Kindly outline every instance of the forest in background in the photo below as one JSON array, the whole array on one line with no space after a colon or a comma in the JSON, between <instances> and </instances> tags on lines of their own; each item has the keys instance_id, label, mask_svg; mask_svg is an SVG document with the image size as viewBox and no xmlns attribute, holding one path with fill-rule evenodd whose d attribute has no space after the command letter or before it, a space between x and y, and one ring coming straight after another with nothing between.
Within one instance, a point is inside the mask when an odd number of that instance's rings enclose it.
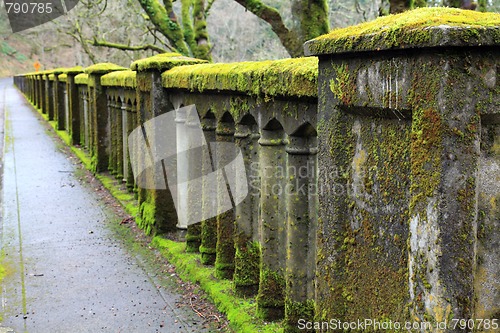
<instances>
[{"instance_id":1,"label":"forest in background","mask_svg":"<svg viewBox=\"0 0 500 333\"><path fill-rule=\"evenodd\" d=\"M87 65L99 62L111 62L128 67L131 61L175 48L171 39L165 37L147 14L144 4L150 2L145 0L80 0L79 4L67 14L43 25L21 32L12 34L2 0L0 7L0 77L34 70L33 65L35 61L40 61L43 70L62 66ZM166 10L171 19L170 24L176 24L183 33L189 53L199 57L208 57L215 62L230 62L250 60L276 59L290 57L290 48L285 48L283 40L277 37L281 26L264 21L270 16L248 5L253 1L233 0L175 0L162 2L172 4L171 11ZM357 24L389 13L395 6L396 0L328 0L325 19L327 24L320 27L319 34L326 29L332 29ZM301 22L304 18L297 15L297 9L291 6L301 1L279 0L262 0L263 5L278 13L284 28L299 35ZM480 0L478 9L496 12L500 12L500 0ZM428 6L453 5L453 0L415 0L415 6L424 3ZM197 53L197 46L201 46L201 53ZM190 44L189 40L199 43ZM254 13L261 14L260 18ZM301 36L307 40L308 36ZM302 44L299 39L298 46Z\"/></svg>"}]
</instances>

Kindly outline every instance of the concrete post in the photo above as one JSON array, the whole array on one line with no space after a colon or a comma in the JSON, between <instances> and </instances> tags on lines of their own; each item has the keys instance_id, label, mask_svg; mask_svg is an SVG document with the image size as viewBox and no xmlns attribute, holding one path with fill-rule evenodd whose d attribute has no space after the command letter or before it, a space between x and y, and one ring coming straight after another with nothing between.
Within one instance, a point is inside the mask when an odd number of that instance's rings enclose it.
<instances>
[{"instance_id":1,"label":"concrete post","mask_svg":"<svg viewBox=\"0 0 500 333\"><path fill-rule=\"evenodd\" d=\"M45 76L45 83L46 93L45 95L47 108L46 112L48 116L48 120L50 121L54 120L54 101L53 80L51 80L51 76L48 72Z\"/></svg>"},{"instance_id":2,"label":"concrete post","mask_svg":"<svg viewBox=\"0 0 500 333\"><path fill-rule=\"evenodd\" d=\"M238 182L248 182L249 193L245 199L235 207L236 222L235 220L235 261L234 284L237 293L244 296L254 295L258 292L260 269L260 246L255 236L260 232L254 228L258 225L258 210L256 210L256 201L260 200L260 191L254 187L255 181L259 177L258 162L258 142L259 136L257 125L253 119L243 123L236 124L235 141L236 146L240 148L242 152L246 170L246 174L236 176L236 187L239 188L244 184L238 184Z\"/></svg>"},{"instance_id":3,"label":"concrete post","mask_svg":"<svg viewBox=\"0 0 500 333\"><path fill-rule=\"evenodd\" d=\"M131 65L131 69L137 72L137 94L138 124L141 125L145 122L164 113L174 110L177 106L173 105L162 85L161 74L164 71L177 66L199 63L204 61L181 56L180 54L171 53L167 53L136 61ZM174 231L178 221L174 203L170 189L139 189L140 219L142 225L141 227L153 233L161 233ZM171 165L167 166L162 162L162 169L176 167ZM167 178L164 183L167 184Z\"/></svg>"},{"instance_id":4,"label":"concrete post","mask_svg":"<svg viewBox=\"0 0 500 333\"><path fill-rule=\"evenodd\" d=\"M499 188L496 184L479 182L492 166L481 165L481 146L497 141L500 98L497 69L500 57L497 26L499 21L494 15L440 8L424 8L387 18L382 18L353 30L337 30L324 37L306 43L306 53L320 55L319 94L319 135L320 141L319 182L327 181L330 188L320 191L318 246L318 283L316 293L316 310L320 319L331 318L348 321L364 318L388 318L394 321L427 321L434 325L427 331L456 332L450 325L441 331L436 325L452 318L469 319L480 313L482 319L492 319L500 308L489 300L500 298L498 289L487 292L476 287L499 275L499 265L490 261L486 266L479 262L478 226L479 206L491 206L483 201ZM482 139L480 134L483 127L488 127L489 138ZM491 219L485 219L485 226L495 226ZM498 158L487 161L499 167ZM499 253L487 244L483 248ZM498 22L481 26L480 22ZM475 272L482 266L481 275Z\"/></svg>"},{"instance_id":5,"label":"concrete post","mask_svg":"<svg viewBox=\"0 0 500 333\"><path fill-rule=\"evenodd\" d=\"M74 67L76 68L71 68L65 71L67 75L66 84L66 89L68 96L68 126L67 130L68 130L70 136L71 144L75 145L79 145L81 143L80 138L80 104L81 102L79 94L78 87L75 83L75 76L81 73L84 70L80 67Z\"/></svg>"},{"instance_id":6,"label":"concrete post","mask_svg":"<svg viewBox=\"0 0 500 333\"><path fill-rule=\"evenodd\" d=\"M260 146L259 153L259 164L261 171L261 221L260 226L261 242L261 267L259 289L257 299L258 312L265 320L274 320L283 318L284 314L285 284L285 273L286 243L284 238L286 234L285 201L284 189L285 191L286 156L284 147L286 143L285 134L279 124L274 123L267 129L262 129L259 141Z\"/></svg>"},{"instance_id":7,"label":"concrete post","mask_svg":"<svg viewBox=\"0 0 500 333\"><path fill-rule=\"evenodd\" d=\"M287 246L286 271L285 332L299 332L297 324L299 319L314 320L314 298L315 294L314 283L316 268L316 243L317 185L317 160L316 156L317 150L316 130L309 125L289 137L289 143L286 147L287 157L287 184L286 189L287 209Z\"/></svg>"},{"instance_id":8,"label":"concrete post","mask_svg":"<svg viewBox=\"0 0 500 333\"><path fill-rule=\"evenodd\" d=\"M223 172L218 174L217 181L218 212L217 219L217 239L216 250L215 273L218 278L225 279L232 279L234 272L234 258L235 254L234 239L234 234L235 212L234 208L224 211L223 204L229 192L228 184ZM225 113L223 117L218 121L216 131L216 142L234 142L234 134L235 130L234 121L228 113ZM217 147L216 156L216 170L222 169L232 160L227 160L231 154L225 151L228 145L224 145Z\"/></svg>"},{"instance_id":9,"label":"concrete post","mask_svg":"<svg viewBox=\"0 0 500 333\"><path fill-rule=\"evenodd\" d=\"M216 258L217 228L217 217L208 216L208 218L206 213L216 211L217 203L217 196L213 194L213 185L208 183L206 176L202 185L202 195L203 219L201 225L201 241L199 250L201 254L201 262L206 265L214 265ZM206 141L209 144L216 141L216 120L211 113L211 117L202 118L202 127ZM205 176L214 170L214 165L204 163L202 166L202 172ZM203 161L211 160L210 151L207 149L203 151Z\"/></svg>"},{"instance_id":10,"label":"concrete post","mask_svg":"<svg viewBox=\"0 0 500 333\"><path fill-rule=\"evenodd\" d=\"M90 125L90 142L91 170L94 172L101 172L106 170L108 166L109 143L108 122L108 112L105 88L101 84L100 80L103 75L110 72L118 70L125 70L125 68L112 64L106 63L94 65L86 68L85 71L88 75L88 79L89 97L90 101L89 105Z\"/></svg>"}]
</instances>

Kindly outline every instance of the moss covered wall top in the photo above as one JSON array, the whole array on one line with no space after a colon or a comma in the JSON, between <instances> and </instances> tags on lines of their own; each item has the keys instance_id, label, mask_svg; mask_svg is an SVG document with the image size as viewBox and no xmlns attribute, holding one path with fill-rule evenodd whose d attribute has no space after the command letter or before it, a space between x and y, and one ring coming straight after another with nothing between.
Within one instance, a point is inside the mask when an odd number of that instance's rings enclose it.
<instances>
[{"instance_id":1,"label":"moss covered wall top","mask_svg":"<svg viewBox=\"0 0 500 333\"><path fill-rule=\"evenodd\" d=\"M129 70L125 70L123 71L118 71L112 72L101 77L101 85L106 86L113 86L124 87L135 88L137 87L136 80L136 72Z\"/></svg>"},{"instance_id":2,"label":"moss covered wall top","mask_svg":"<svg viewBox=\"0 0 500 333\"><path fill-rule=\"evenodd\" d=\"M206 90L235 91L257 96L280 96L317 97L318 58L313 57L286 59L274 61L246 62L223 64L202 64L176 67L162 74L163 86L166 88L179 88L202 92Z\"/></svg>"},{"instance_id":3,"label":"moss covered wall top","mask_svg":"<svg viewBox=\"0 0 500 333\"><path fill-rule=\"evenodd\" d=\"M333 30L328 34L313 39L305 43L305 53L313 55L339 53L357 51L369 51L400 48L412 48L450 46L500 45L500 14L492 13L484 13L468 10L463 10L452 8L420 8L399 14L381 17L373 21L345 28Z\"/></svg>"},{"instance_id":4,"label":"moss covered wall top","mask_svg":"<svg viewBox=\"0 0 500 333\"><path fill-rule=\"evenodd\" d=\"M88 74L82 73L75 76L75 84L77 84L86 85L88 82Z\"/></svg>"},{"instance_id":5,"label":"moss covered wall top","mask_svg":"<svg viewBox=\"0 0 500 333\"><path fill-rule=\"evenodd\" d=\"M163 53L165 54L160 54L147 58L138 60L132 63L130 67L133 71L139 71L155 70L162 71L170 69L178 66L205 63L208 61L187 57L177 53Z\"/></svg>"},{"instance_id":6,"label":"moss covered wall top","mask_svg":"<svg viewBox=\"0 0 500 333\"><path fill-rule=\"evenodd\" d=\"M114 71L118 71L127 70L127 68L122 67L115 64L109 63L100 63L88 67L85 69L85 73L90 74L105 74Z\"/></svg>"}]
</instances>

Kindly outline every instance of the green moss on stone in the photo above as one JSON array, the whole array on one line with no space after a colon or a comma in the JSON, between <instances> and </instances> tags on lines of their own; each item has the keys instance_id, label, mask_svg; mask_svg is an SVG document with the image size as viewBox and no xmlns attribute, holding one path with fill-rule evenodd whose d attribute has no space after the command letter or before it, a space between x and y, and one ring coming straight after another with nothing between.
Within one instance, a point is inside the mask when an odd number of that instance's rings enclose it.
<instances>
[{"instance_id":1,"label":"green moss on stone","mask_svg":"<svg viewBox=\"0 0 500 333\"><path fill-rule=\"evenodd\" d=\"M167 88L179 88L202 92L206 90L229 91L243 92L250 95L312 97L317 97L318 60L314 57L301 58L287 59L272 61L246 62L223 64L204 64L176 67L162 74L163 86Z\"/></svg>"},{"instance_id":2,"label":"green moss on stone","mask_svg":"<svg viewBox=\"0 0 500 333\"><path fill-rule=\"evenodd\" d=\"M201 244L199 250L201 254L201 260L202 264L207 265L214 265L216 258L216 250L217 228L217 221L215 217L201 221Z\"/></svg>"},{"instance_id":3,"label":"green moss on stone","mask_svg":"<svg viewBox=\"0 0 500 333\"><path fill-rule=\"evenodd\" d=\"M63 74L65 73L58 75L58 80L62 82L66 82L67 80L67 74Z\"/></svg>"},{"instance_id":4,"label":"green moss on stone","mask_svg":"<svg viewBox=\"0 0 500 333\"><path fill-rule=\"evenodd\" d=\"M165 54L160 54L147 58L138 60L132 63L130 67L132 70L141 72L142 71L153 70L164 71L178 66L198 64L203 63L207 63L207 61L205 60L198 59L184 56L178 53L163 53Z\"/></svg>"},{"instance_id":5,"label":"green moss on stone","mask_svg":"<svg viewBox=\"0 0 500 333\"><path fill-rule=\"evenodd\" d=\"M283 318L284 314L284 302L285 296L284 294L286 282L282 271L275 271L262 267L260 273L260 277L259 294L257 298L258 315L267 320L275 320Z\"/></svg>"},{"instance_id":6,"label":"green moss on stone","mask_svg":"<svg viewBox=\"0 0 500 333\"><path fill-rule=\"evenodd\" d=\"M137 87L136 76L136 72L129 70L124 70L122 71L117 71L106 74L101 77L101 85L106 86L124 87L131 88L135 89Z\"/></svg>"},{"instance_id":7,"label":"green moss on stone","mask_svg":"<svg viewBox=\"0 0 500 333\"><path fill-rule=\"evenodd\" d=\"M127 70L127 68L122 67L115 64L109 63L100 63L88 67L85 69L85 73L90 74L105 74L114 71L120 71Z\"/></svg>"},{"instance_id":8,"label":"green moss on stone","mask_svg":"<svg viewBox=\"0 0 500 333\"><path fill-rule=\"evenodd\" d=\"M261 253L260 244L257 242L252 242L240 235L236 242L235 262L234 285L237 294L244 296L252 295L256 294L258 290L259 280L260 260L259 260Z\"/></svg>"},{"instance_id":9,"label":"green moss on stone","mask_svg":"<svg viewBox=\"0 0 500 333\"><path fill-rule=\"evenodd\" d=\"M368 51L398 48L418 48L423 47L446 46L495 45L500 43L500 14L492 13L482 13L474 11L451 8L419 8L414 10L395 15L384 16L370 22L363 23L359 25L333 30L327 34L316 38L306 43L306 54L316 55L358 51Z\"/></svg>"},{"instance_id":10,"label":"green moss on stone","mask_svg":"<svg viewBox=\"0 0 500 333\"><path fill-rule=\"evenodd\" d=\"M87 85L88 81L88 74L82 73L75 76L75 84L86 85Z\"/></svg>"},{"instance_id":11,"label":"green moss on stone","mask_svg":"<svg viewBox=\"0 0 500 333\"><path fill-rule=\"evenodd\" d=\"M315 302L312 300L308 300L304 302L294 302L286 299L285 304L285 313L284 332L288 333L295 332L315 332L315 330L299 330L298 323L301 318L307 321L313 321L314 317Z\"/></svg>"},{"instance_id":12,"label":"green moss on stone","mask_svg":"<svg viewBox=\"0 0 500 333\"><path fill-rule=\"evenodd\" d=\"M148 202L143 202L140 206L139 210L139 214L136 220L137 225L148 235L152 233L156 220L155 218L156 214L156 207L152 204Z\"/></svg>"}]
</instances>

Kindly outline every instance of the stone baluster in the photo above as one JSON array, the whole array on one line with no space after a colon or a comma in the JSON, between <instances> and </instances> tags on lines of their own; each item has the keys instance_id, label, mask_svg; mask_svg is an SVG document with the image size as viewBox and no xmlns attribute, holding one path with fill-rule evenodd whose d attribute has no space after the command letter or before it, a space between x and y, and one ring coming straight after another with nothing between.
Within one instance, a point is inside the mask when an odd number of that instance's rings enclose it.
<instances>
[{"instance_id":1,"label":"stone baluster","mask_svg":"<svg viewBox=\"0 0 500 333\"><path fill-rule=\"evenodd\" d=\"M257 299L258 313L267 320L275 320L283 318L284 314L285 284L285 255L286 243L284 238L286 223L285 211L286 207L284 191L285 187L286 159L285 147L286 141L284 132L279 124L275 121L274 125L261 131L259 155L259 164L261 172L261 220L260 224L261 242L261 250L262 256L259 289Z\"/></svg>"},{"instance_id":2,"label":"stone baluster","mask_svg":"<svg viewBox=\"0 0 500 333\"><path fill-rule=\"evenodd\" d=\"M215 271L216 276L223 279L232 279L234 272L234 257L235 253L234 242L234 230L235 214L234 207L226 211L227 196L230 192L224 172L221 169L225 167L231 161L227 158L233 154L225 150L230 146L225 145L217 146L215 157L216 159L216 170L220 170L217 181L217 200L218 204L217 227L217 237ZM233 118L227 113L218 121L216 131L216 141L222 143L234 141L234 132L235 130Z\"/></svg>"},{"instance_id":3,"label":"stone baluster","mask_svg":"<svg viewBox=\"0 0 500 333\"><path fill-rule=\"evenodd\" d=\"M258 293L260 269L260 248L258 224L258 203L260 199L258 147L259 148L258 140L260 136L258 132L257 123L252 119L244 123L237 124L235 134L235 144L242 152L246 171L245 174L240 174L236 175L236 188L247 186L249 192L246 198L236 206L235 211L236 218L235 227L235 261L234 284L236 291L239 295L248 296ZM239 184L242 182L246 184Z\"/></svg>"},{"instance_id":4,"label":"stone baluster","mask_svg":"<svg viewBox=\"0 0 500 333\"><path fill-rule=\"evenodd\" d=\"M205 176L202 186L202 199L203 219L201 223L201 241L199 250L201 254L201 262L206 265L214 265L216 258L217 230L217 218L211 212L217 212L217 197L216 192L214 196L213 183L212 185ZM210 112L210 116L207 116L201 120L202 129L209 148L211 143L216 141L216 119ZM215 170L213 163L204 163L202 165L202 174L207 175ZM203 161L212 161L212 158L210 149L204 149L202 153Z\"/></svg>"},{"instance_id":5,"label":"stone baluster","mask_svg":"<svg viewBox=\"0 0 500 333\"><path fill-rule=\"evenodd\" d=\"M308 132L289 136L290 143L285 147L288 155L287 162L287 184L286 188L287 212L287 247L286 270L285 331L290 332L298 331L297 325L300 318L311 321L314 319L314 298L315 294L314 285L316 262L316 244L317 182L316 174L317 164L317 141L315 136L307 136ZM315 130L309 126L310 132L315 134Z\"/></svg>"}]
</instances>

